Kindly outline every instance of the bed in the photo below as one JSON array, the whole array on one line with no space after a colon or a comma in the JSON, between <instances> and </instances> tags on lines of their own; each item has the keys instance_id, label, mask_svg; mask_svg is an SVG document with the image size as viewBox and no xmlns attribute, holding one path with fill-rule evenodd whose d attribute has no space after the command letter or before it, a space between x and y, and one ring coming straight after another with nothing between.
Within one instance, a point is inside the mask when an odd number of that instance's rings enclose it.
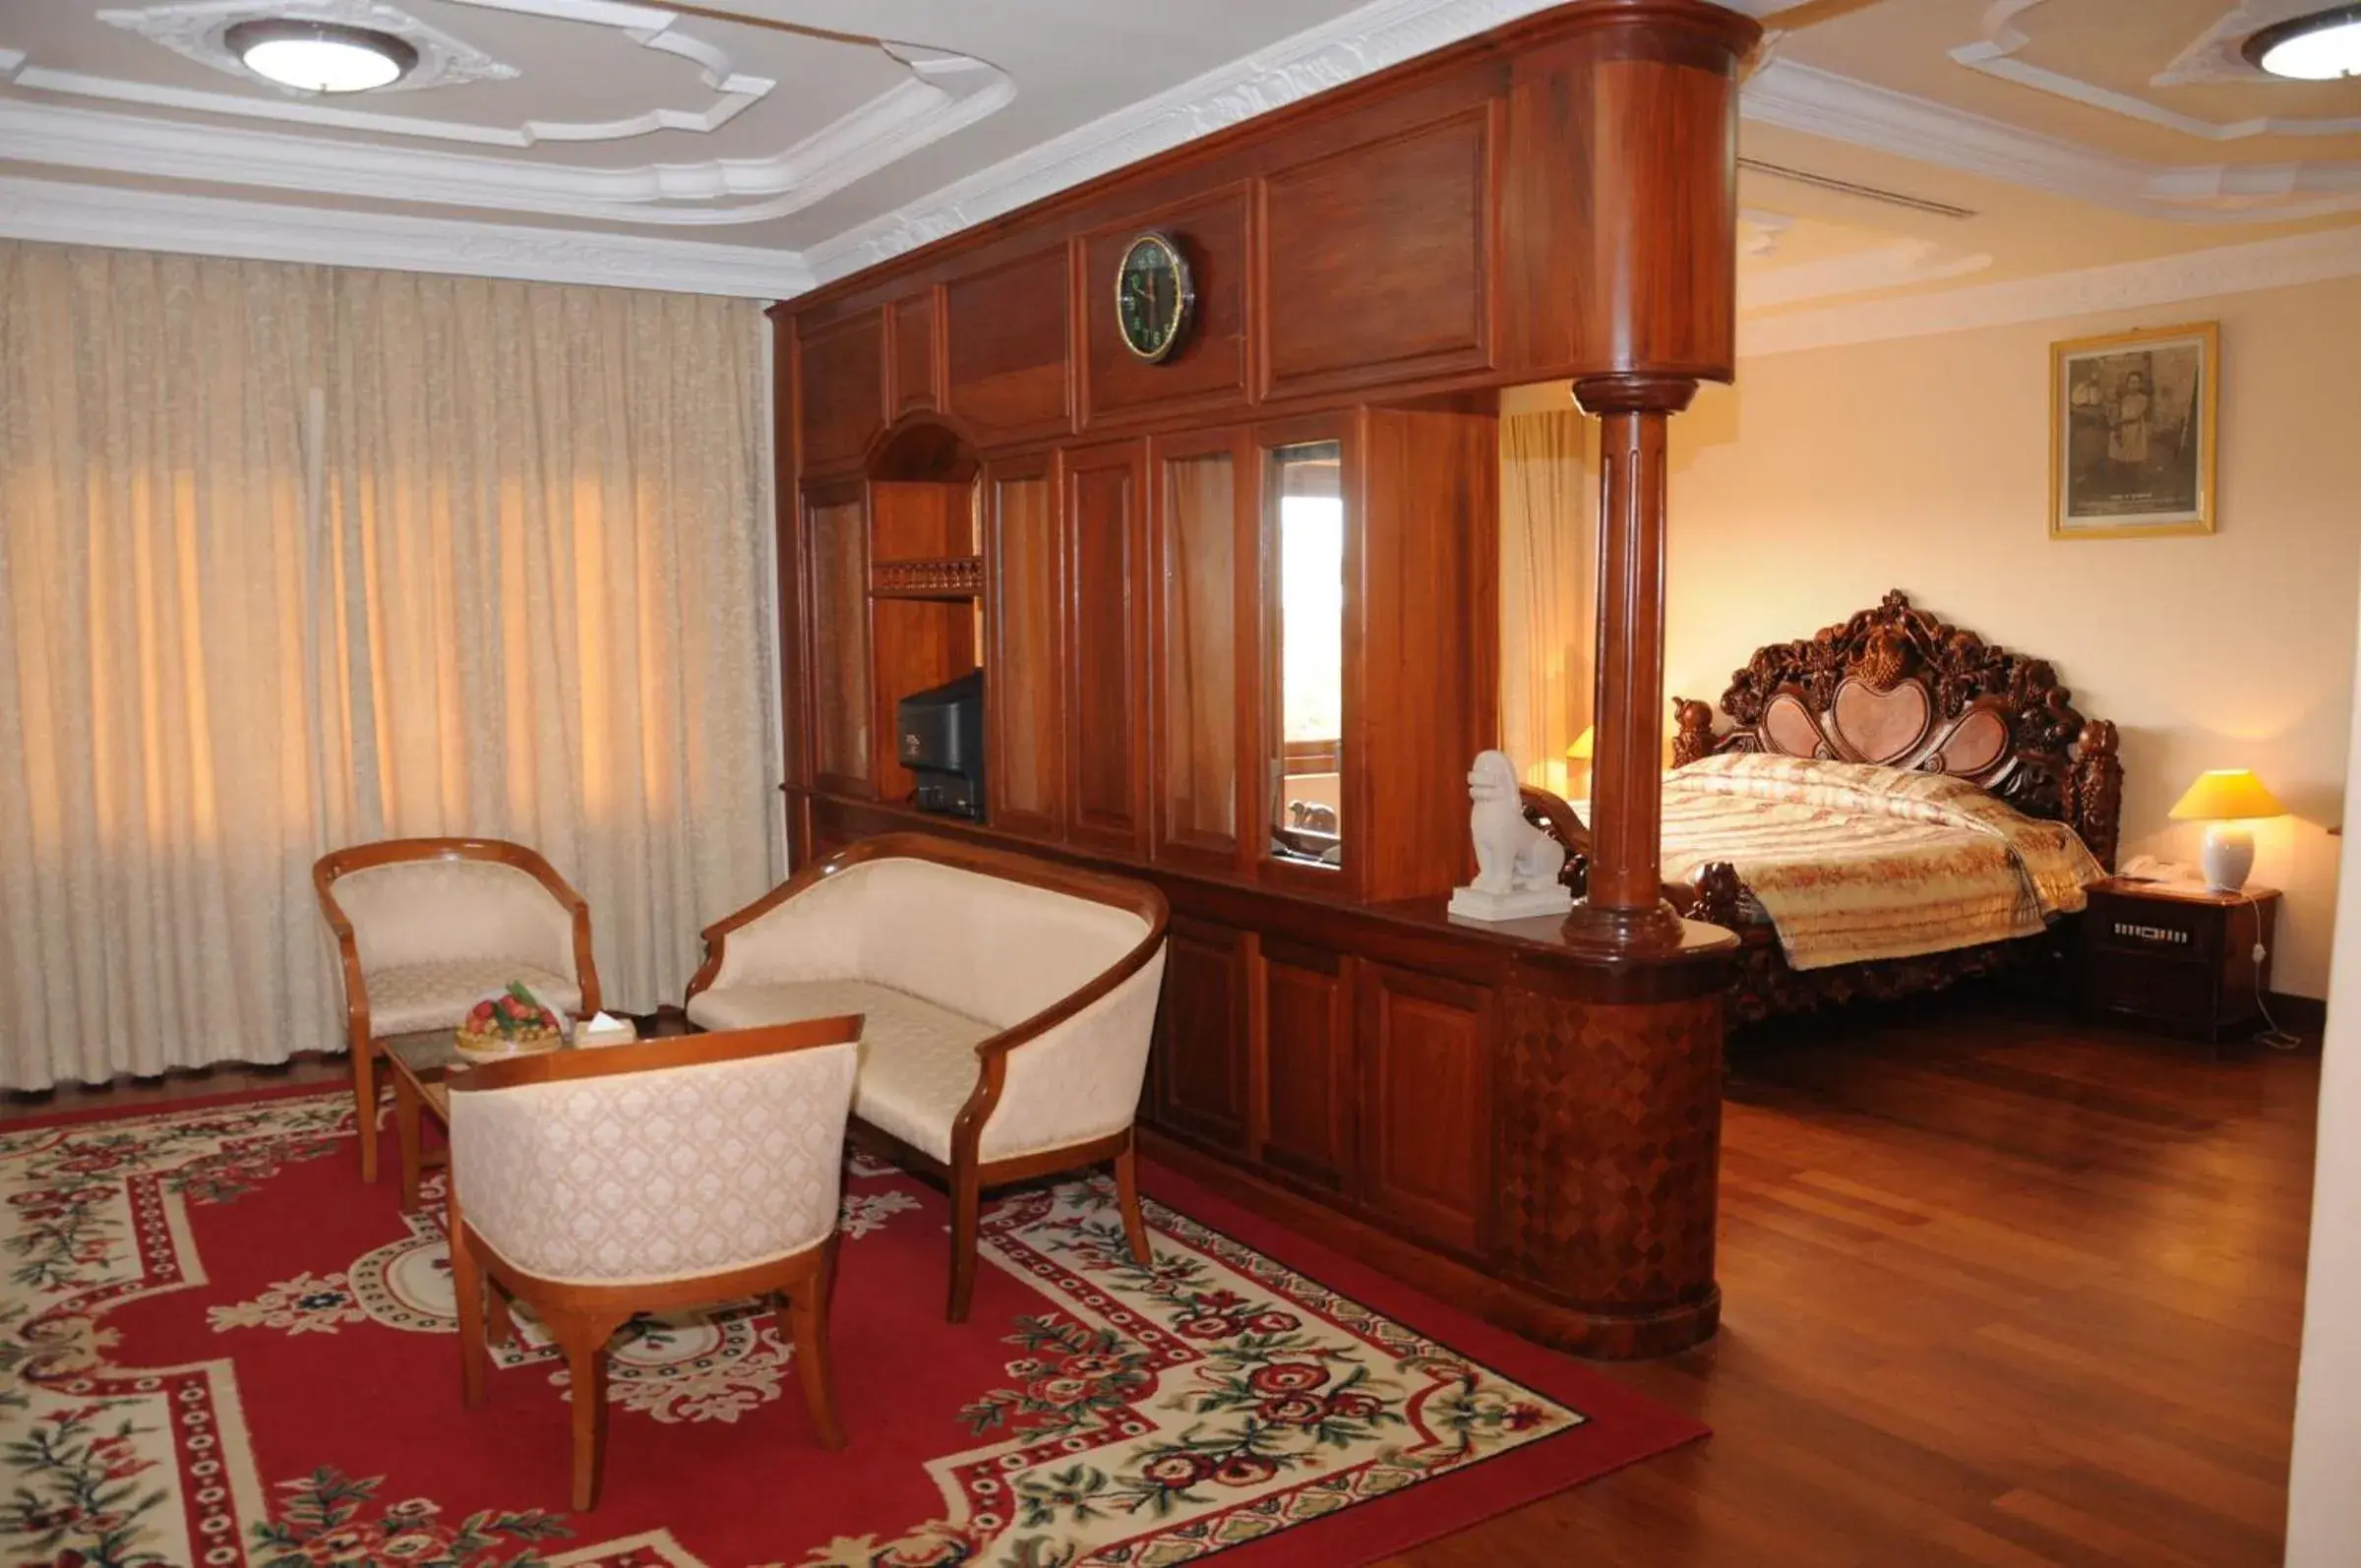
<instances>
[{"instance_id":1,"label":"bed","mask_svg":"<svg viewBox=\"0 0 2361 1568\"><path fill-rule=\"evenodd\" d=\"M1944 987L1970 976L2056 963L2058 923L2082 909L2084 888L2112 869L2122 782L2114 725L2082 717L2047 662L2012 652L1915 608L1899 589L1875 606L1804 639L1758 648L1721 698L1721 718L1704 701L1675 699L1677 731L1663 803L1665 896L1685 914L1738 931L1744 944L1732 1011L1748 1021L1862 997L1891 997ZM1580 892L1587 873L1587 835L1578 810L1546 791L1527 790L1526 814L1568 846L1567 881Z\"/></svg>"}]
</instances>

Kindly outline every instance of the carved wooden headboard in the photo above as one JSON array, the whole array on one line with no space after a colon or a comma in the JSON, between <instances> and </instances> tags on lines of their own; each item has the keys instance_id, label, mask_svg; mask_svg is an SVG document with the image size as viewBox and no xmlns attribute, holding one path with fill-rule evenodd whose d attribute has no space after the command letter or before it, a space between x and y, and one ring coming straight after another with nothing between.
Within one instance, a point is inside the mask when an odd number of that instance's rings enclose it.
<instances>
[{"instance_id":1,"label":"carved wooden headboard","mask_svg":"<svg viewBox=\"0 0 2361 1568\"><path fill-rule=\"evenodd\" d=\"M1913 607L1897 589L1879 604L1805 640L1762 646L1735 674L1720 704L1735 727L1717 737L1713 711L1702 700L1676 699L1675 766L1722 752L1758 752L1864 762L1956 775L1984 787L2028 814L2068 822L2104 866L2113 869L2122 778L2114 724L2083 719L2046 661L2010 652Z\"/></svg>"}]
</instances>

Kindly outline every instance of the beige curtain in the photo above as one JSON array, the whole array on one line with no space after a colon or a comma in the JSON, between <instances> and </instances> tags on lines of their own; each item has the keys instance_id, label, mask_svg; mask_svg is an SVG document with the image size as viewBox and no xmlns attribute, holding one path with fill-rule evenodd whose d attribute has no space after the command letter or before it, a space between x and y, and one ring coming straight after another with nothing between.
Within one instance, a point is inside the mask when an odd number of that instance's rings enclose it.
<instances>
[{"instance_id":1,"label":"beige curtain","mask_svg":"<svg viewBox=\"0 0 2361 1568\"><path fill-rule=\"evenodd\" d=\"M339 998L308 874L326 848L385 836L474 832L539 847L591 901L607 995L634 1008L677 997L696 962L697 927L761 892L779 870L767 732L761 318L748 302L0 243L0 1087L21 1088L336 1045Z\"/></svg>"},{"instance_id":2,"label":"beige curtain","mask_svg":"<svg viewBox=\"0 0 2361 1568\"><path fill-rule=\"evenodd\" d=\"M1499 579L1501 649L1499 672L1500 742L1527 781L1572 796L1588 795L1588 763L1568 763L1566 751L1592 720L1597 536L1586 455L1590 422L1570 408L1505 415L1500 421L1501 498Z\"/></svg>"}]
</instances>

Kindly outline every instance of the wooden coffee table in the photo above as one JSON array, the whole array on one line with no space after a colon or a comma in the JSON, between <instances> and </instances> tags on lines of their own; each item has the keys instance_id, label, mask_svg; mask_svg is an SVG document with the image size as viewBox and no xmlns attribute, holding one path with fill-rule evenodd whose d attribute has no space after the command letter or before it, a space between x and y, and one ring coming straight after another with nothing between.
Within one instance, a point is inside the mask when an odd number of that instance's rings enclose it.
<instances>
[{"instance_id":1,"label":"wooden coffee table","mask_svg":"<svg viewBox=\"0 0 2361 1568\"><path fill-rule=\"evenodd\" d=\"M400 1213L415 1213L419 1207L419 1188L423 1169L447 1165L447 1155L428 1159L422 1147L421 1113L429 1113L448 1132L449 1095L445 1079L472 1065L457 1052L454 1030L446 1029L384 1038L378 1043L393 1070L395 1126L400 1166ZM634 1021L640 1039L699 1032L683 1017L674 1014ZM576 1049L566 1044L560 1050Z\"/></svg>"},{"instance_id":2,"label":"wooden coffee table","mask_svg":"<svg viewBox=\"0 0 2361 1568\"><path fill-rule=\"evenodd\" d=\"M448 1129L449 1104L445 1078L471 1065L456 1051L454 1031L447 1029L391 1037L381 1041L384 1054L393 1070L395 1126L400 1166L399 1211L407 1215L418 1211L421 1171L429 1164L439 1167L447 1163L447 1156L438 1155L428 1162L422 1149L421 1111L431 1111L438 1123Z\"/></svg>"}]
</instances>

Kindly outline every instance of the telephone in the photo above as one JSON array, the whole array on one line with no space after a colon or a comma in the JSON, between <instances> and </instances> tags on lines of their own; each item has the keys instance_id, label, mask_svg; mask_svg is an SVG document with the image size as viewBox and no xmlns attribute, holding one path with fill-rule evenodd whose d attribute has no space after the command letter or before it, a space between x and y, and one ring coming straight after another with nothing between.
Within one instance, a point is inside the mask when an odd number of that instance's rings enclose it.
<instances>
[{"instance_id":1,"label":"telephone","mask_svg":"<svg viewBox=\"0 0 2361 1568\"><path fill-rule=\"evenodd\" d=\"M2202 881L2196 869L2185 863L2166 861L2151 855L2139 855L2132 858L2122 866L2118 874L2128 880L2175 883Z\"/></svg>"}]
</instances>

